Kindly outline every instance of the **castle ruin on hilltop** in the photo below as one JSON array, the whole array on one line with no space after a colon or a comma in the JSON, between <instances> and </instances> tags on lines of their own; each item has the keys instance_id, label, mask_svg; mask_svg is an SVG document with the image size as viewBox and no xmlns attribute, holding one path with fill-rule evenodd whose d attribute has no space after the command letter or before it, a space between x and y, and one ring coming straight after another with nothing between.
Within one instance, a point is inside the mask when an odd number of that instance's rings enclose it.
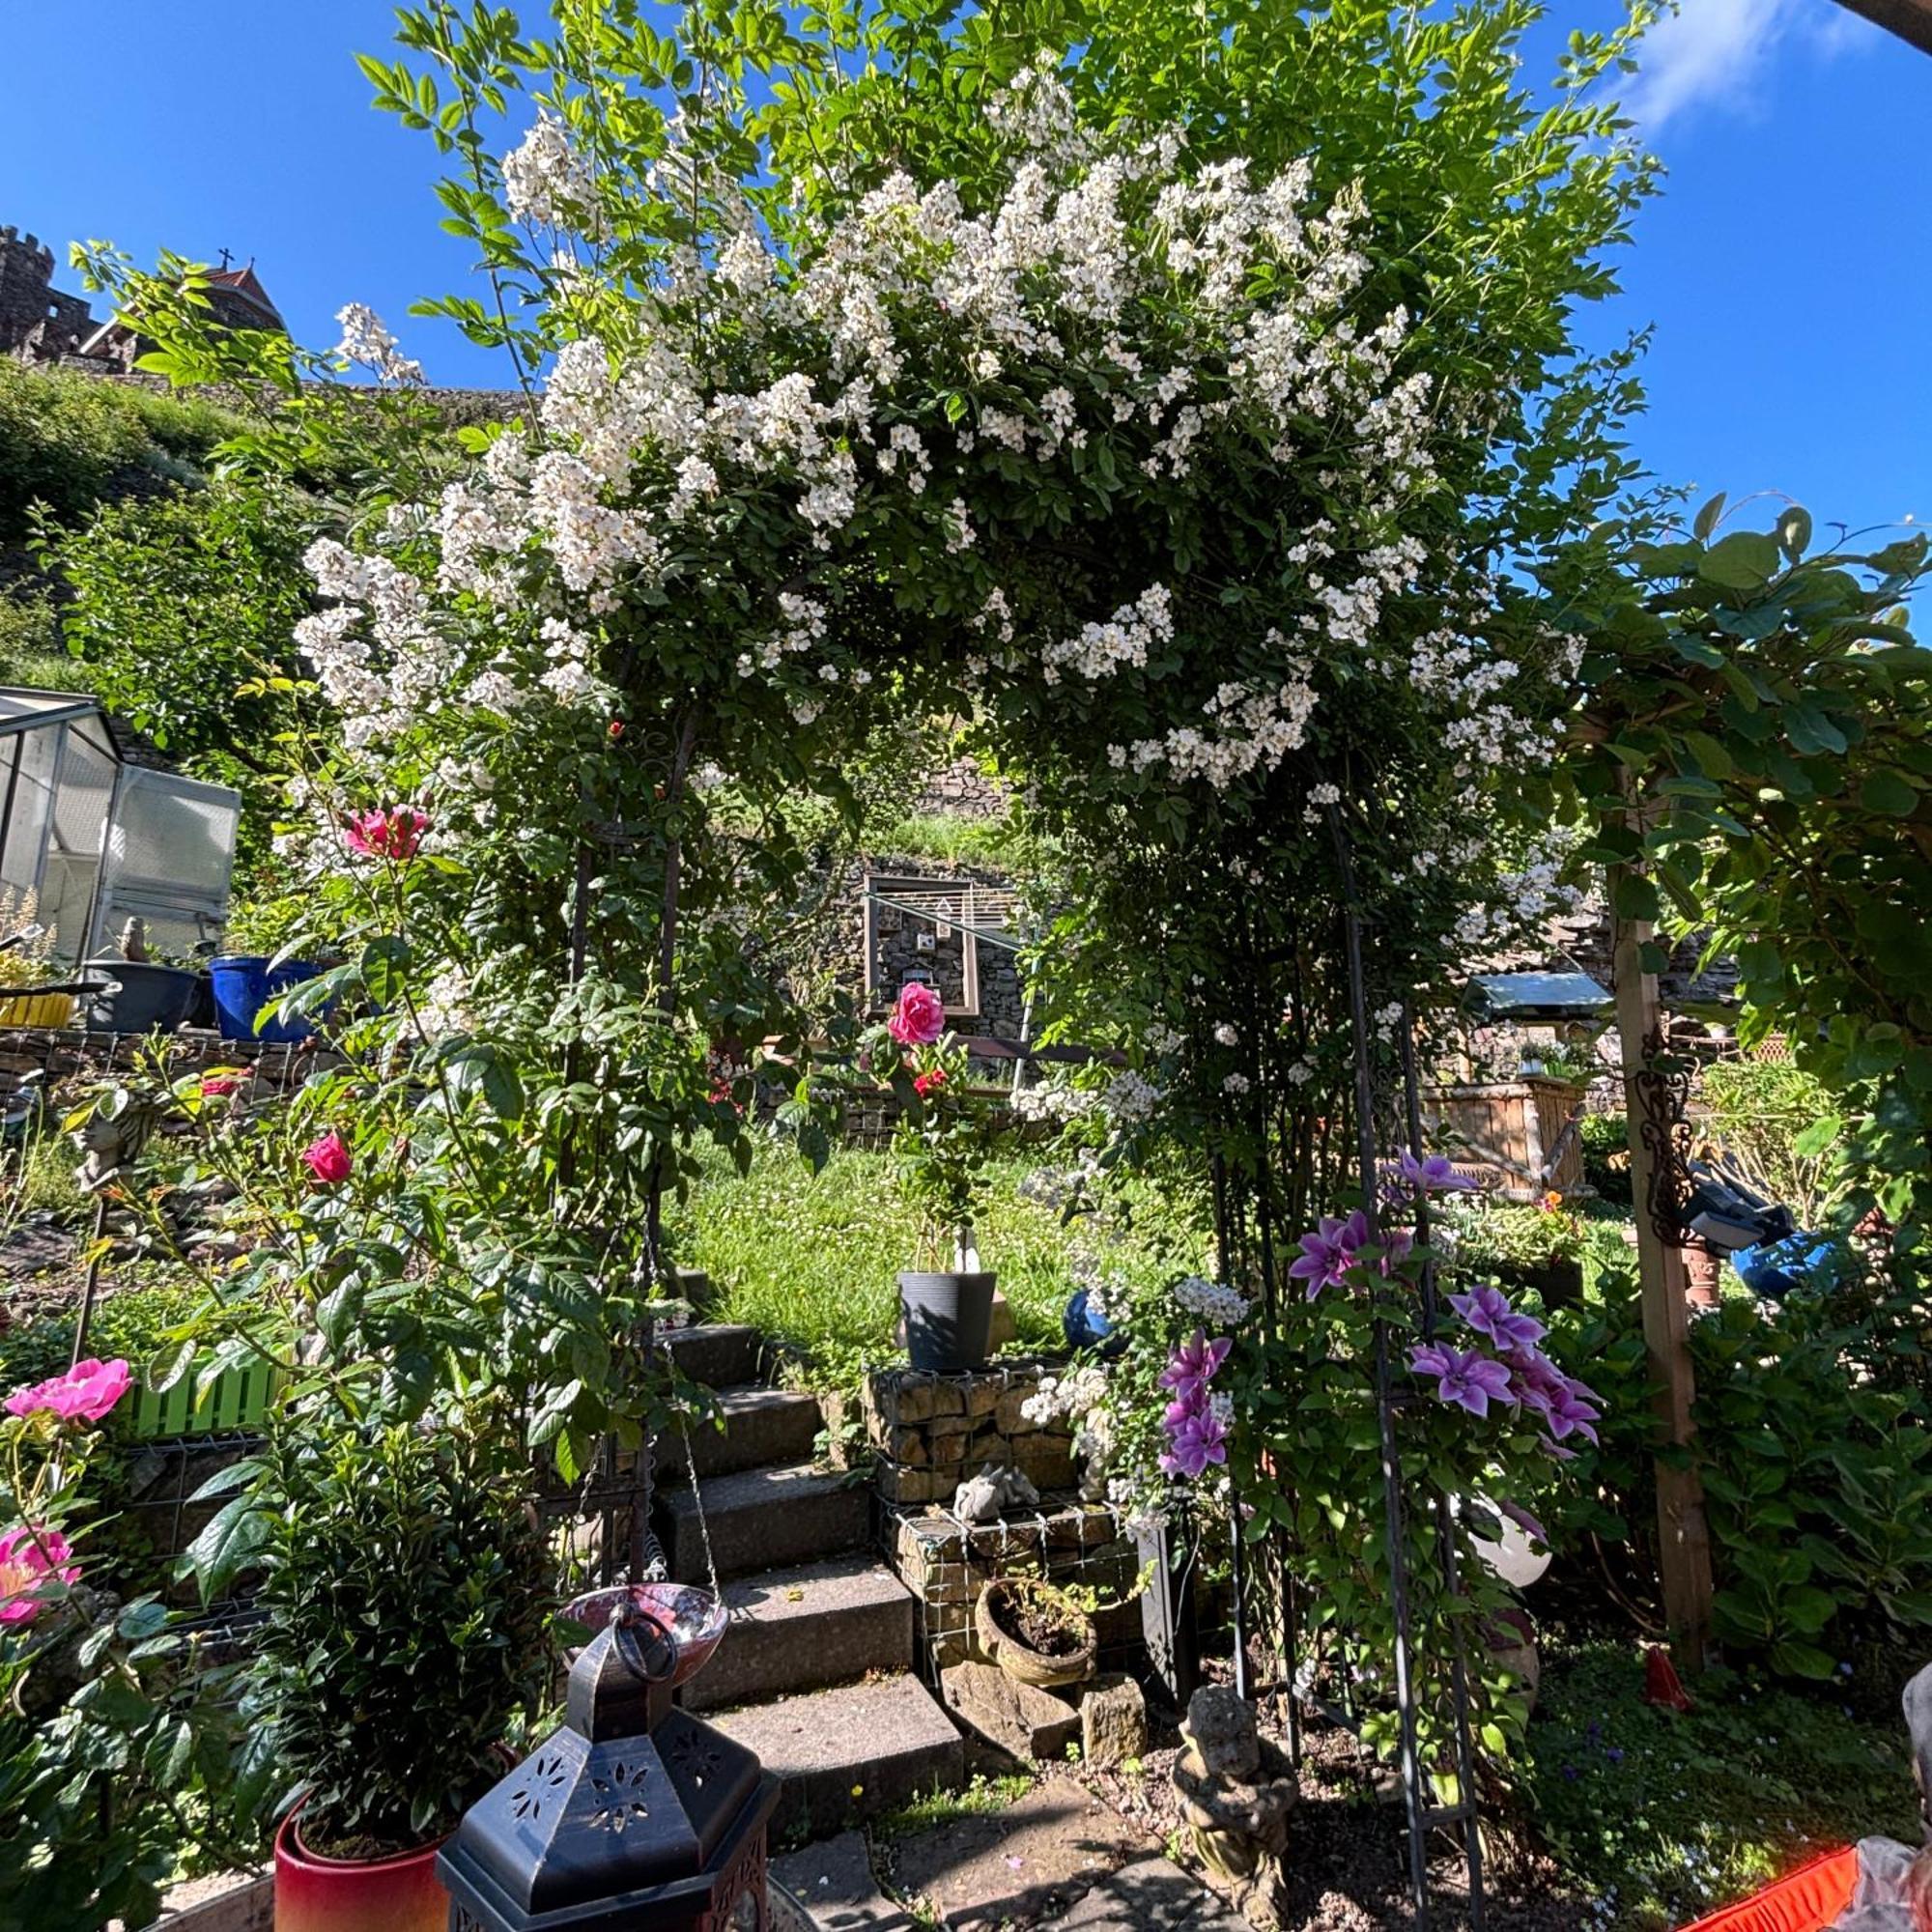
<instances>
[{"instance_id":1,"label":"castle ruin on hilltop","mask_svg":"<svg viewBox=\"0 0 1932 1932\"><path fill-rule=\"evenodd\" d=\"M86 298L53 287L54 251L31 233L24 236L13 225L0 226L0 354L36 365L63 367L99 374L125 374L150 346L135 327L120 317L96 318ZM285 323L256 274L252 261L240 268L227 267L224 250L224 267L207 271L202 296L223 327L287 331Z\"/></svg>"}]
</instances>

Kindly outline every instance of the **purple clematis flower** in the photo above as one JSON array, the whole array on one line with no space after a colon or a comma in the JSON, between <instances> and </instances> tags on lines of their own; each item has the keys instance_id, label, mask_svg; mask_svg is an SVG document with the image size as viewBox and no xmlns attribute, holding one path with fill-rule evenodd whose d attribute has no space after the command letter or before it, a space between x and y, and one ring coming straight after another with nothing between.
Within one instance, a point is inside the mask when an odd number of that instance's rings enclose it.
<instances>
[{"instance_id":1,"label":"purple clematis flower","mask_svg":"<svg viewBox=\"0 0 1932 1932\"><path fill-rule=\"evenodd\" d=\"M1526 1348L1515 1348L1506 1351L1505 1359L1512 1373L1512 1393L1520 1406L1547 1419L1554 1403L1567 1386L1567 1378L1534 1346Z\"/></svg>"},{"instance_id":2,"label":"purple clematis flower","mask_svg":"<svg viewBox=\"0 0 1932 1932\"><path fill-rule=\"evenodd\" d=\"M1164 1473L1198 1479L1210 1464L1226 1463L1226 1426L1210 1408L1204 1408L1189 1415L1171 1435L1169 1448L1159 1456L1159 1466Z\"/></svg>"},{"instance_id":3,"label":"purple clematis flower","mask_svg":"<svg viewBox=\"0 0 1932 1932\"><path fill-rule=\"evenodd\" d=\"M1436 1398L1446 1404L1460 1406L1478 1418L1487 1418L1492 1401L1512 1406L1511 1372L1504 1364L1476 1350L1460 1351L1440 1344L1419 1346L1410 1351L1409 1365L1416 1374L1437 1378Z\"/></svg>"},{"instance_id":4,"label":"purple clematis flower","mask_svg":"<svg viewBox=\"0 0 1932 1932\"><path fill-rule=\"evenodd\" d=\"M1487 1337L1501 1350L1533 1350L1547 1332L1545 1325L1531 1317L1514 1312L1507 1296L1494 1285L1481 1285L1468 1293L1450 1295L1450 1304L1476 1332Z\"/></svg>"},{"instance_id":5,"label":"purple clematis flower","mask_svg":"<svg viewBox=\"0 0 1932 1932\"><path fill-rule=\"evenodd\" d=\"M1313 1302L1325 1288L1341 1286L1353 1264L1355 1252L1367 1239L1367 1219L1358 1209L1347 1217L1323 1216L1317 1229L1300 1237L1300 1257L1289 1265L1289 1277L1306 1282L1306 1298Z\"/></svg>"},{"instance_id":6,"label":"purple clematis flower","mask_svg":"<svg viewBox=\"0 0 1932 1932\"><path fill-rule=\"evenodd\" d=\"M1574 1433L1594 1445L1600 1438L1594 1426L1601 1417L1601 1411L1590 1398L1592 1393L1582 1384L1565 1378L1546 1414L1546 1423L1552 1439L1559 1443Z\"/></svg>"},{"instance_id":7,"label":"purple clematis flower","mask_svg":"<svg viewBox=\"0 0 1932 1932\"><path fill-rule=\"evenodd\" d=\"M1437 1153L1423 1157L1408 1149L1402 1151L1398 1165L1401 1178L1412 1187L1428 1191L1450 1191L1475 1189L1479 1184L1475 1179L1458 1174L1448 1155Z\"/></svg>"},{"instance_id":8,"label":"purple clematis flower","mask_svg":"<svg viewBox=\"0 0 1932 1932\"><path fill-rule=\"evenodd\" d=\"M1222 1337L1208 1343L1202 1329L1197 1328L1189 1339L1173 1350L1168 1364L1157 1379L1158 1385L1173 1391L1182 1404L1197 1406L1205 1397L1206 1389L1232 1349L1232 1338Z\"/></svg>"}]
</instances>

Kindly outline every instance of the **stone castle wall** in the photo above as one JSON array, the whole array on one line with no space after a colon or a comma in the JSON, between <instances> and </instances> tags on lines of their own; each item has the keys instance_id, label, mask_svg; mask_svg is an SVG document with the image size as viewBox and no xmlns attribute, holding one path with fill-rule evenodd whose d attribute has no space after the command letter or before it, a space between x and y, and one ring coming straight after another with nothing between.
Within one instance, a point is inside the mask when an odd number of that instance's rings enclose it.
<instances>
[{"instance_id":1,"label":"stone castle wall","mask_svg":"<svg viewBox=\"0 0 1932 1932\"><path fill-rule=\"evenodd\" d=\"M95 327L91 309L86 299L52 288L53 251L31 233L23 237L14 226L0 226L0 354L13 355L29 346L30 338L51 355L77 344Z\"/></svg>"}]
</instances>

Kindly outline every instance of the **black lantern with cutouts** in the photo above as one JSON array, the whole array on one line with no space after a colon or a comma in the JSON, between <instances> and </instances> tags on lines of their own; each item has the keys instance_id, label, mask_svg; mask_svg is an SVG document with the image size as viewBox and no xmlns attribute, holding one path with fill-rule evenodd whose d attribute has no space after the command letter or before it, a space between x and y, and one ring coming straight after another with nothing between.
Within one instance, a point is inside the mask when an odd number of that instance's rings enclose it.
<instances>
[{"instance_id":1,"label":"black lantern with cutouts","mask_svg":"<svg viewBox=\"0 0 1932 1932\"><path fill-rule=\"evenodd\" d=\"M767 1932L766 1826L779 1798L779 1779L763 1773L755 1755L670 1702L680 1659L671 1634L641 1610L626 1605L578 1657L570 1672L566 1720L469 1811L437 1862L451 1898L452 1932Z\"/></svg>"}]
</instances>

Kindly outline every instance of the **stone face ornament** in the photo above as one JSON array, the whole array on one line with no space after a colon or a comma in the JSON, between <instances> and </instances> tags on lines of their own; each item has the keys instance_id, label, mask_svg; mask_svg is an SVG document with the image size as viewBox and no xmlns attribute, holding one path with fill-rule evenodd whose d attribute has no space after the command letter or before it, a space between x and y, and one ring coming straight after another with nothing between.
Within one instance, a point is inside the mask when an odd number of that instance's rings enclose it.
<instances>
[{"instance_id":1,"label":"stone face ornament","mask_svg":"<svg viewBox=\"0 0 1932 1932\"><path fill-rule=\"evenodd\" d=\"M1271 1930L1282 1925L1287 1894L1281 1861L1287 1845L1289 1814L1298 1801L1298 1781L1280 1747L1261 1738L1253 1708L1225 1686L1208 1686L1194 1691L1181 1731L1187 1743L1171 1775L1196 1850L1206 1864L1231 1886L1236 1907L1253 1925Z\"/></svg>"}]
</instances>

